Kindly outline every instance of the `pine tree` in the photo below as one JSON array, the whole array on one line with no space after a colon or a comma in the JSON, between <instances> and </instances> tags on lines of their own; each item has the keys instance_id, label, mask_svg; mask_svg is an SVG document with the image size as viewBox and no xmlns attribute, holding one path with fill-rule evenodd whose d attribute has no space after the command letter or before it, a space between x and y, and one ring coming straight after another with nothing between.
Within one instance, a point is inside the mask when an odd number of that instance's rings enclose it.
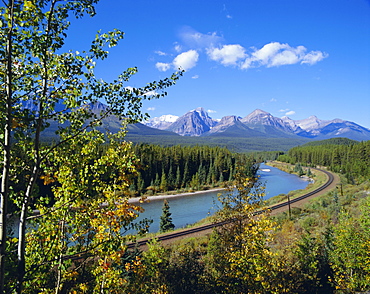
<instances>
[{"instance_id":1,"label":"pine tree","mask_svg":"<svg viewBox=\"0 0 370 294\"><path fill-rule=\"evenodd\" d=\"M190 183L191 188L197 190L201 189L200 188L200 182L199 175L197 172L195 175L194 174Z\"/></svg>"},{"instance_id":2,"label":"pine tree","mask_svg":"<svg viewBox=\"0 0 370 294\"><path fill-rule=\"evenodd\" d=\"M180 168L178 165L176 175L175 186L177 189L181 188L181 173Z\"/></svg>"},{"instance_id":3,"label":"pine tree","mask_svg":"<svg viewBox=\"0 0 370 294\"><path fill-rule=\"evenodd\" d=\"M190 177L189 174L189 170L188 161L186 161L183 174L182 185L184 187L186 187L190 180L189 177Z\"/></svg>"},{"instance_id":4,"label":"pine tree","mask_svg":"<svg viewBox=\"0 0 370 294\"><path fill-rule=\"evenodd\" d=\"M140 172L138 173L137 182L137 187L139 195L142 195L145 191L145 183Z\"/></svg>"},{"instance_id":5,"label":"pine tree","mask_svg":"<svg viewBox=\"0 0 370 294\"><path fill-rule=\"evenodd\" d=\"M221 183L224 182L224 177L222 172L220 172L219 182Z\"/></svg>"},{"instance_id":6,"label":"pine tree","mask_svg":"<svg viewBox=\"0 0 370 294\"><path fill-rule=\"evenodd\" d=\"M157 192L159 190L160 182L159 174L157 172L156 175L154 182L155 191Z\"/></svg>"},{"instance_id":7,"label":"pine tree","mask_svg":"<svg viewBox=\"0 0 370 294\"><path fill-rule=\"evenodd\" d=\"M159 189L161 190L159 191L166 192L168 189L168 183L166 177L166 175L163 170L162 173Z\"/></svg>"},{"instance_id":8,"label":"pine tree","mask_svg":"<svg viewBox=\"0 0 370 294\"><path fill-rule=\"evenodd\" d=\"M171 214L169 210L171 209L167 200L164 200L164 203L162 209L162 214L160 218L160 232L165 232L171 230L172 230L176 227L175 226L172 222Z\"/></svg>"},{"instance_id":9,"label":"pine tree","mask_svg":"<svg viewBox=\"0 0 370 294\"><path fill-rule=\"evenodd\" d=\"M175 176L173 170L172 163L170 163L170 165L168 173L167 183L168 189L172 190L174 186L175 178Z\"/></svg>"}]
</instances>

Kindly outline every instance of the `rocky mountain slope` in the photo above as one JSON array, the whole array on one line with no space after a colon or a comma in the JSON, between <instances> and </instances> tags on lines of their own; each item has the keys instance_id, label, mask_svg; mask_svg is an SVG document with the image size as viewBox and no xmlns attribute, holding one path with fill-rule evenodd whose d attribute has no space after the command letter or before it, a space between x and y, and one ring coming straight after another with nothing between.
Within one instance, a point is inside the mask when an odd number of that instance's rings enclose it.
<instances>
[{"instance_id":1,"label":"rocky mountain slope","mask_svg":"<svg viewBox=\"0 0 370 294\"><path fill-rule=\"evenodd\" d=\"M174 132L183 136L200 136L209 131L217 124L217 121L213 120L203 108L198 108L188 112L179 118L174 122L168 126L165 130Z\"/></svg>"},{"instance_id":2,"label":"rocky mountain slope","mask_svg":"<svg viewBox=\"0 0 370 294\"><path fill-rule=\"evenodd\" d=\"M355 140L370 140L370 130L355 123L339 119L327 120L321 120L314 116L301 120L293 120L287 117L280 118L276 117L265 111L257 109L243 118L235 116L228 116L224 117L219 121L212 119L202 107L188 112L174 121L165 120L168 117L173 120L177 117L173 116L163 116L159 121L157 117L142 123L148 126L177 133L182 136L208 136L241 137L251 137L294 138L324 139L340 137L344 137Z\"/></svg>"}]
</instances>

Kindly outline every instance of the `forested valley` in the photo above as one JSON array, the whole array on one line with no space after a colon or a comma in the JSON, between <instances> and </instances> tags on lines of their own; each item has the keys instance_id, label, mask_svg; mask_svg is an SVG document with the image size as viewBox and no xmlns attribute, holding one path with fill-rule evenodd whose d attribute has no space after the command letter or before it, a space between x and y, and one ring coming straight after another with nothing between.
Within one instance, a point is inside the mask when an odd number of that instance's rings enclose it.
<instances>
[{"instance_id":1,"label":"forested valley","mask_svg":"<svg viewBox=\"0 0 370 294\"><path fill-rule=\"evenodd\" d=\"M127 83L139 70L135 67L127 68L110 81L97 77L94 71L125 35L120 29L96 33L89 48L80 52L64 48L71 20L95 15L96 0L61 1L57 0L4 0L0 10L0 52L3 57L0 66L0 150L2 155L0 185L0 293L276 293L353 293L370 291L370 223L369 142L343 144L335 142L293 148L286 155L279 152L247 154L236 154L218 146L170 147L130 143L125 137L127 124L134 124L148 117L142 111L143 101L167 96L166 89L176 84L183 74L182 70L173 73L168 77L133 88ZM128 200L133 196L140 196L141 203L148 196L173 190L181 192L212 188L218 186L226 188L219 198L222 208L207 221L224 223L208 235L187 239L167 245L159 243L154 236L146 248L129 249L128 245L147 235L148 221L134 222L144 209ZM292 207L292 213L271 215L264 202L264 184L254 175L260 159L272 159L280 155L279 159L295 165L324 166L338 173L341 179L341 186L301 207ZM114 116L124 123L118 133L100 129L103 120ZM163 219L166 229L174 228L170 223L170 206L164 204ZM90 107L102 99L107 106L95 113ZM43 140L43 135L49 131L56 139L51 141ZM238 144L245 148L246 141L239 139ZM267 145L264 139L259 145ZM54 130L51 121L57 126Z\"/></svg>"},{"instance_id":2,"label":"forested valley","mask_svg":"<svg viewBox=\"0 0 370 294\"><path fill-rule=\"evenodd\" d=\"M202 238L192 238L177 242L169 246L164 246L153 240L146 251L131 252L142 261L146 269L142 274L135 273L128 279L127 290L135 292L134 287L141 285L140 291L146 294L159 289L169 293L356 293L370 291L370 258L368 253L370 248L370 203L369 199L370 187L368 170L370 142L351 142L347 144L342 141L327 140L319 143L315 146L302 146L293 148L286 154L280 155L278 159L293 164L289 169L293 173L297 166L326 166L340 175L341 183L336 189L311 201L302 207L292 207L291 216L286 213L270 216L268 212L253 218L251 212L262 207L263 184L252 178L246 178L237 172L232 183L238 191L237 195L226 193L219 199L224 205L224 209L215 215L213 221L233 220L233 222L214 230L210 236ZM252 191L252 186L258 189Z\"/></svg>"},{"instance_id":3,"label":"forested valley","mask_svg":"<svg viewBox=\"0 0 370 294\"><path fill-rule=\"evenodd\" d=\"M67 171L66 178L61 174L53 176L46 167L41 177L53 193L35 202L36 207L40 208L40 201L45 202L41 212L50 213L60 201L60 193L77 192L73 187L79 180L100 183L96 188L86 187L90 195L98 195L101 187L112 186L126 159L130 158L132 165L124 167L125 174L119 177L124 185L120 189L121 197L148 196L172 190L171 193L207 189L218 186L226 187L226 192L219 195L223 208L207 221L213 222L227 221L227 224L214 230L211 235L187 239L167 245L160 244L154 237L145 250L141 248L128 249L121 245L111 249L109 264L103 263L97 268L105 273L104 281L111 281L120 285L120 290L112 284L106 288L113 293L151 293L159 291L163 293L350 293L369 290L370 276L368 251L370 247L370 205L368 197L370 189L368 169L370 142L352 142L348 144L324 141L319 145L294 147L285 154L278 152L243 154L235 154L225 148L200 146L181 146L163 147L156 145L121 143L113 142L106 144L102 139L99 143L75 144L73 150L85 156L77 156L67 167L60 152L56 171L61 168ZM75 231L71 240L65 234L64 249L48 245L48 231L60 225L54 217L60 218L60 214L56 214L50 219L43 217L34 221L41 229L28 241L30 247L42 242L55 252L63 252L63 259L58 262L64 266L57 271L49 270L52 263L43 265L30 280L37 278L39 282L32 288L28 282L26 293L32 293L39 287L54 290L58 272L63 278L61 290L93 292L99 287L92 271L97 269L88 256L79 255L97 245L93 240L103 233L86 225L86 221L93 216L89 221L103 228L115 223L115 229L130 228L130 223L141 211L139 206L130 207L123 203L124 207L120 209L125 221L116 223L115 216L105 209L106 220L90 212L76 223L85 227L81 232ZM293 206L291 214L283 213L271 216L267 211L255 218L253 212L264 207L264 184L254 177L261 159L270 160L274 159L292 164L288 171L300 173L297 167L325 166L341 175L341 184L337 189L299 208ZM32 263L37 265L42 259L42 253L38 258L32 257ZM86 175L78 174L78 167L85 169ZM78 217L78 211L70 211L71 217ZM170 215L170 208L167 204L165 215ZM107 231L109 237L119 234ZM82 203L93 203L88 199L84 199ZM38 253L36 247L28 252ZM80 245L71 247L71 241ZM103 138L95 133L94 138ZM99 160L103 165L95 166ZM167 227L171 229L171 224L167 222Z\"/></svg>"}]
</instances>

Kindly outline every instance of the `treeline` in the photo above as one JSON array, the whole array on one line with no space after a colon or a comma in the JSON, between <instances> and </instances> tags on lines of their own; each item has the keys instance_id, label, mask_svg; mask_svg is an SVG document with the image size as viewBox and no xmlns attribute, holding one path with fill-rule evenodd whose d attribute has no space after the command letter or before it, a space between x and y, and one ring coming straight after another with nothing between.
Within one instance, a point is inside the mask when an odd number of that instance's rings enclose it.
<instances>
[{"instance_id":1,"label":"treeline","mask_svg":"<svg viewBox=\"0 0 370 294\"><path fill-rule=\"evenodd\" d=\"M134 178L130 187L131 192L136 195L153 194L170 190L189 189L198 190L205 187L213 187L227 181L231 181L235 175L237 163L243 163L243 167L248 175L254 175L259 167L251 157L243 154L232 153L228 149L219 147L199 146L178 146L164 147L157 145L141 144L133 145L133 150L136 156L139 160L138 175Z\"/></svg>"},{"instance_id":2,"label":"treeline","mask_svg":"<svg viewBox=\"0 0 370 294\"><path fill-rule=\"evenodd\" d=\"M254 158L257 162L263 162L268 161L277 160L278 157L285 154L285 152L281 151L260 151L256 152L249 152L248 154Z\"/></svg>"},{"instance_id":3,"label":"treeline","mask_svg":"<svg viewBox=\"0 0 370 294\"><path fill-rule=\"evenodd\" d=\"M130 125L126 136L126 140L139 144L148 144L166 146L182 145L183 146L197 146L226 147L233 152L243 153L250 152L270 151L279 150L287 151L294 146L301 145L309 141L309 139L303 138L294 139L290 138L270 138L252 137L248 138L231 136L207 136L197 137L165 135L153 135L144 133L144 134L130 130Z\"/></svg>"},{"instance_id":4,"label":"treeline","mask_svg":"<svg viewBox=\"0 0 370 294\"><path fill-rule=\"evenodd\" d=\"M332 138L323 140L313 141L306 143L302 146L310 146L327 145L352 145L357 144L360 142L358 141L346 138L341 138L341 137L339 138Z\"/></svg>"},{"instance_id":5,"label":"treeline","mask_svg":"<svg viewBox=\"0 0 370 294\"><path fill-rule=\"evenodd\" d=\"M308 166L314 166L318 165L327 167L331 170L335 172L344 174L348 180L352 181L355 179L370 179L370 141L365 141L356 144L346 145L326 145L326 144L315 146L305 146L295 147L289 150L287 154L279 156L277 160L294 164L298 162Z\"/></svg>"}]
</instances>

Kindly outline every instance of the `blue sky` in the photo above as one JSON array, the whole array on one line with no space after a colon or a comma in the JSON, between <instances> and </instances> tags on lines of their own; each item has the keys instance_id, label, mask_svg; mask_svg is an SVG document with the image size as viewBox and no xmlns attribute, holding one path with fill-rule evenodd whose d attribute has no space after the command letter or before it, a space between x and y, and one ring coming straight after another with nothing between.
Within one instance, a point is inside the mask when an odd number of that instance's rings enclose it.
<instances>
[{"instance_id":1,"label":"blue sky","mask_svg":"<svg viewBox=\"0 0 370 294\"><path fill-rule=\"evenodd\" d=\"M303 119L313 115L325 120L337 118L353 121L370 129L370 0L364 0L155 0L101 0L97 7L97 15L92 18L86 17L72 22L65 49L86 50L98 29L106 31L118 28L125 32L125 39L116 47L111 49L109 58L97 66L96 75L108 81L112 80L127 67L138 66L140 72L129 81L127 87L140 87L149 82L170 76L179 66L187 70L176 86L169 88L167 97L146 102L143 109L153 117L169 114L180 116L192 109L202 107L209 111L212 118L220 118L226 115L237 115L243 117L258 108L269 112L278 118L286 115L295 120Z\"/></svg>"}]
</instances>

